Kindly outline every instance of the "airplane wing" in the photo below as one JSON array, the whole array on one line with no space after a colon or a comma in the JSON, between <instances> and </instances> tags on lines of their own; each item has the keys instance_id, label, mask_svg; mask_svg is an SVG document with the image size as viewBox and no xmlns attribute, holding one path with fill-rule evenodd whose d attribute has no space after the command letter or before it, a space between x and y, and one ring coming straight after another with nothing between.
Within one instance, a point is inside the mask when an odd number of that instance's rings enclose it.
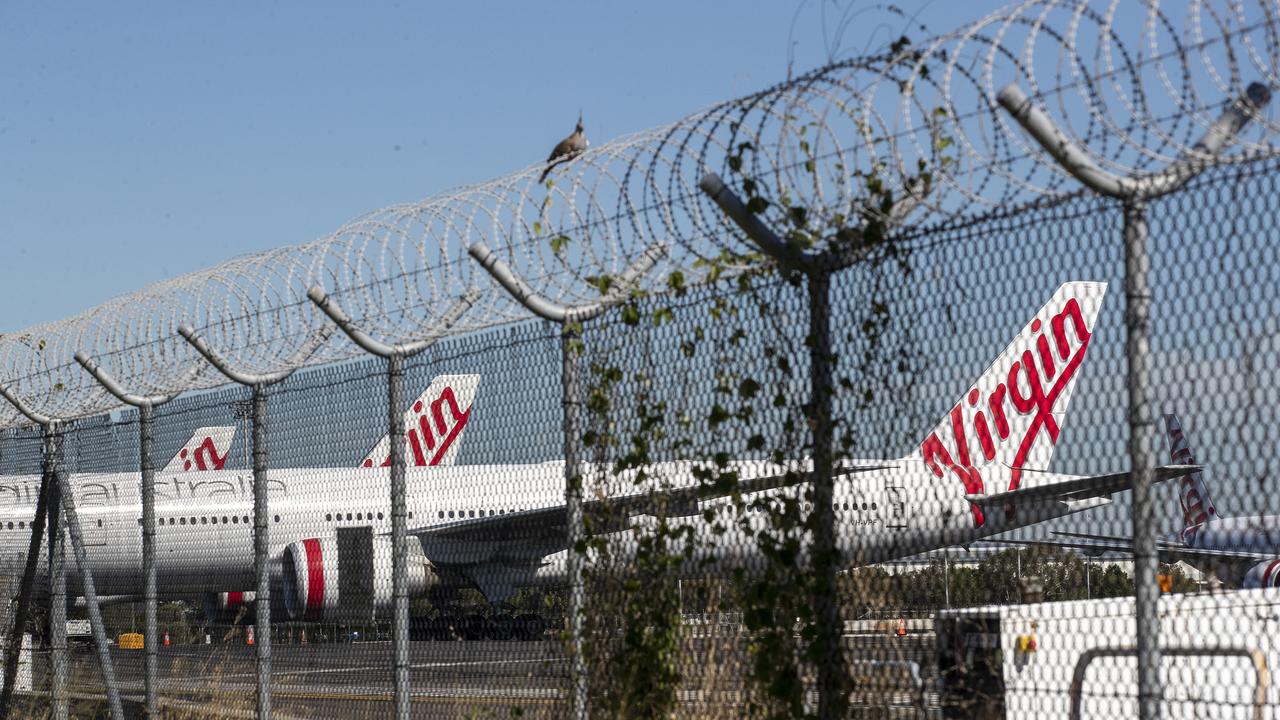
<instances>
[{"instance_id":1,"label":"airplane wing","mask_svg":"<svg viewBox=\"0 0 1280 720\"><path fill-rule=\"evenodd\" d=\"M1160 541L1157 546L1160 562L1169 563L1181 560L1191 562L1257 562L1274 559L1274 555L1240 551L1208 550L1187 547L1183 545ZM1051 546L1082 550L1087 554L1099 555L1106 552L1133 554L1132 542L1128 540L1117 539L1121 542L1080 542L1045 540L997 540L991 541L1003 544L1034 546Z\"/></svg>"},{"instance_id":2,"label":"airplane wing","mask_svg":"<svg viewBox=\"0 0 1280 720\"><path fill-rule=\"evenodd\" d=\"M1020 488L1009 491L986 494L968 494L965 499L984 508L1001 508L1010 503L1023 503L1033 501L1076 501L1106 496L1132 488L1132 473L1125 472L1097 476L1077 477L1064 481ZM1170 465L1155 468L1155 478L1157 482L1182 476L1200 470L1201 466L1189 465Z\"/></svg>"},{"instance_id":3,"label":"airplane wing","mask_svg":"<svg viewBox=\"0 0 1280 720\"><path fill-rule=\"evenodd\" d=\"M409 530L409 534L420 538L429 557L431 542L468 541L484 542L521 540L526 542L564 546L567 529L567 507L563 504L493 516L470 518ZM691 516L699 513L698 502L738 494L745 494L779 487L788 479L786 472L745 479L726 485L680 487L664 491L584 500L583 505L584 514L590 515L596 512L609 512L616 518L623 519L638 515L657 514L662 505L670 516ZM865 465L856 467L840 467L835 472L840 476L893 468L893 465Z\"/></svg>"}]
</instances>

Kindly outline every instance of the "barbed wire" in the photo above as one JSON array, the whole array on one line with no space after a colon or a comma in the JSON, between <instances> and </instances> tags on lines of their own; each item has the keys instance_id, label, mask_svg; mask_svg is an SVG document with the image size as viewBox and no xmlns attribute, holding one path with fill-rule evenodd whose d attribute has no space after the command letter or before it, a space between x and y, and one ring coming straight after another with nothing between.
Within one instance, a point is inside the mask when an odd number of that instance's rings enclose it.
<instances>
[{"instance_id":1,"label":"barbed wire","mask_svg":"<svg viewBox=\"0 0 1280 720\"><path fill-rule=\"evenodd\" d=\"M1078 186L995 103L998 90L1014 82L1104 169L1121 176L1154 172L1181 158L1196 158L1195 141L1251 83L1280 87L1280 9L1270 0L1145 1L1029 0L922 43L896 42L886 53L836 63L751 95L712 106L674 123L602 144L553 169L547 183L538 182L542 163L484 183L367 213L318 241L245 256L110 300L75 317L0 336L0 382L45 414L68 419L100 414L119 405L72 360L77 351L94 358L137 394L166 394L221 385L223 381L176 332L189 324L233 364L249 373L283 371L327 321L305 294L320 285L369 333L389 343L408 343L440 333L442 317L465 292L479 291L477 301L447 332L461 335L530 316L467 255L468 246L483 241L543 296L570 305L599 299L599 278L618 275L655 244L667 247L666 258L640 281L643 289L660 292L674 270L692 284L750 250L734 227L697 187L702 176L713 171L740 188L748 181L768 203L761 216L774 227L787 227L791 208L806 208L824 243L835 242L836 229L881 197L912 198L911 226L934 225L1072 193ZM1233 163L1276 154L1277 123L1263 111L1250 108L1250 130L1213 162ZM322 365L362 354L348 339L338 333L303 362ZM28 423L7 406L0 411L0 428Z\"/></svg>"}]
</instances>

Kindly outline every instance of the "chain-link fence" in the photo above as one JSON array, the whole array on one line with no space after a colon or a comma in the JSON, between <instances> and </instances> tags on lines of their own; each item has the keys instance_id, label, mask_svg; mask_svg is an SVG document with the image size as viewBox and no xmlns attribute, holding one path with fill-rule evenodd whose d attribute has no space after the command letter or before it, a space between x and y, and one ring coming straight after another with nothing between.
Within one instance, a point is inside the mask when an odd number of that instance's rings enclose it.
<instances>
[{"instance_id":1,"label":"chain-link fence","mask_svg":"<svg viewBox=\"0 0 1280 720\"><path fill-rule=\"evenodd\" d=\"M239 260L113 301L74 319L0 337L0 388L12 409L0 440L0 589L6 601L4 709L14 715L216 717L1097 717L1271 717L1280 699L1270 680L1280 602L1280 511L1271 500L1280 306L1274 206L1280 198L1269 89L1280 82L1280 7L1223 0L1180 5L1029 2L927 43L899 40L883 54L841 63L570 159L540 182L541 168L362 218L322 241Z\"/></svg>"}]
</instances>

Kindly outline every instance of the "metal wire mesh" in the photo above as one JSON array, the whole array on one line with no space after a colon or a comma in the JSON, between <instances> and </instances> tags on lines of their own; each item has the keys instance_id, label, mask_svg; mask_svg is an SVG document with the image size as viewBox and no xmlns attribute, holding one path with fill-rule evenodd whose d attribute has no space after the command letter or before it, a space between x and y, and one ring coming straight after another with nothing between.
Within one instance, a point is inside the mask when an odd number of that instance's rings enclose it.
<instances>
[{"instance_id":1,"label":"metal wire mesh","mask_svg":"<svg viewBox=\"0 0 1280 720\"><path fill-rule=\"evenodd\" d=\"M13 397L67 424L63 456L121 690L131 703L145 692L142 618L141 412L125 408L71 358L82 352L139 395L195 391L154 408L157 629L159 692L171 712L252 717L264 641L271 647L274 715L386 717L396 708L397 671L409 679L408 712L419 717L987 717L1134 713L1142 582L1132 540L1153 537L1169 591L1159 602L1161 702L1169 716L1245 716L1280 703L1264 671L1280 657L1272 637L1280 562L1269 481L1274 470L1277 270L1275 125L1263 90L1279 83L1280 11L1270 2L1101 3L1023 2L950 34L830 66L579 155L538 183L543 166L359 218L319 241L242 258L116 299L75 318L0 337L0 377ZM1084 164L1132 180L1177 170L1171 194L1143 198L1150 236L1149 415L1134 409L1132 266L1123 241L1133 204L1075 189ZM20 587L47 442L17 411L0 413L0 592ZM318 286L367 334L392 345L438 340L406 361L404 408L388 399L389 365L339 334L311 349L329 321L306 293ZM483 243L543 301L569 306L611 301L609 312L563 325L536 320L467 253ZM36 570L32 698L48 697L56 672L47 545ZM1086 157L1060 164L999 103L1012 82ZM177 332L186 325L242 373L300 372L258 389L266 412L254 415L251 389L226 383ZM100 658L72 646L68 692L87 714L101 712ZM759 224L782 235L782 262L705 188L706 175L719 175ZM1174 464L1157 476L1155 529L1130 521L1134 471ZM404 414L407 493L390 497L388 420ZM393 669L396 589L410 596L406 666ZM270 627L254 563L255 510L267 543ZM405 572L395 581L393 499L406 501ZM71 623L81 616L84 568L68 560ZM618 293L619 278L659 245L663 259ZM255 464L266 487L266 504L254 505ZM461 296L471 307L445 321Z\"/></svg>"}]
</instances>

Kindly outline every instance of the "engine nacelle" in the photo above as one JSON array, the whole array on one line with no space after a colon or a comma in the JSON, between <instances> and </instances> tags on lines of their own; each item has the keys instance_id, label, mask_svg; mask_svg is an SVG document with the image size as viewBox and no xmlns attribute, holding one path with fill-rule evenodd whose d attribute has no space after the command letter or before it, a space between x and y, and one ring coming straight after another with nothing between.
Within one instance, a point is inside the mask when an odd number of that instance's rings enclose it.
<instances>
[{"instance_id":1,"label":"engine nacelle","mask_svg":"<svg viewBox=\"0 0 1280 720\"><path fill-rule=\"evenodd\" d=\"M372 528L340 528L336 538L306 539L292 543L285 548L282 565L282 587L285 610L289 618L295 620L339 620L351 622L366 621L379 614L390 614L392 602L392 558L391 537L373 537ZM424 595L439 579L416 538L409 537L407 544L407 584L410 597Z\"/></svg>"},{"instance_id":2,"label":"engine nacelle","mask_svg":"<svg viewBox=\"0 0 1280 720\"><path fill-rule=\"evenodd\" d=\"M1243 587L1248 589L1257 588L1280 587L1280 558L1261 562L1253 566L1245 575L1242 583Z\"/></svg>"},{"instance_id":3,"label":"engine nacelle","mask_svg":"<svg viewBox=\"0 0 1280 720\"><path fill-rule=\"evenodd\" d=\"M211 624L246 622L251 622L253 618L253 607L255 596L254 592L207 592L202 594L202 604L207 622Z\"/></svg>"}]
</instances>

